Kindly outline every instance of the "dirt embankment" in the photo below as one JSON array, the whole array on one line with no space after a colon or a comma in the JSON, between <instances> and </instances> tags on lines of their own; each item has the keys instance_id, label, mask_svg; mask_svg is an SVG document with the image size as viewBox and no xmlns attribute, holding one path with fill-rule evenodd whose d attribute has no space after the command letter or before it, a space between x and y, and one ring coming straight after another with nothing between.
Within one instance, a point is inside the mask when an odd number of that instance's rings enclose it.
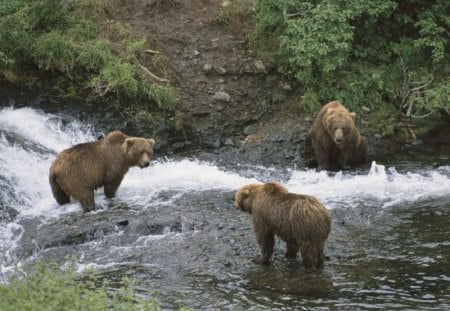
<instances>
[{"instance_id":1,"label":"dirt embankment","mask_svg":"<svg viewBox=\"0 0 450 311\"><path fill-rule=\"evenodd\" d=\"M166 1L150 0L127 1L126 22L130 24L136 36L147 38L148 50L141 53L140 60L143 65L158 76L170 80L171 85L178 89L180 96L179 111L184 131L173 137L166 137L169 149L176 152L195 149L228 151L230 159L237 157L250 159L259 163L276 163L288 160L300 160L299 150L309 125L308 119L301 115L297 102L298 95L294 86L282 80L271 65L263 62L249 46L247 38L249 23L244 19L231 21L225 16L227 1L193 0L170 0ZM164 62L167 70L159 70L156 61Z\"/></svg>"}]
</instances>

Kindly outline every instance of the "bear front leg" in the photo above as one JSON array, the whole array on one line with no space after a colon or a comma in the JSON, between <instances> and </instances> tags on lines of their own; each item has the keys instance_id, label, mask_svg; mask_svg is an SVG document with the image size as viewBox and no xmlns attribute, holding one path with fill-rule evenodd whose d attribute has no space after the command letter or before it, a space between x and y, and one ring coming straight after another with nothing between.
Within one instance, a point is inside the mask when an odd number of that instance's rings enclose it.
<instances>
[{"instance_id":1,"label":"bear front leg","mask_svg":"<svg viewBox=\"0 0 450 311\"><path fill-rule=\"evenodd\" d=\"M325 148L321 143L313 141L313 146L315 157L318 163L319 168L322 169L328 170L329 168L329 148Z\"/></svg>"},{"instance_id":2,"label":"bear front leg","mask_svg":"<svg viewBox=\"0 0 450 311\"><path fill-rule=\"evenodd\" d=\"M340 161L341 168L344 170L352 169L351 168L351 163L353 155L353 150L349 148L348 149L348 150L343 151L342 154Z\"/></svg>"},{"instance_id":3,"label":"bear front leg","mask_svg":"<svg viewBox=\"0 0 450 311\"><path fill-rule=\"evenodd\" d=\"M258 243L260 247L261 252L261 256L260 257L255 259L254 262L260 264L266 265L269 264L271 256L272 256L274 249L275 240L274 235L272 232L266 231L262 231L256 233Z\"/></svg>"},{"instance_id":4,"label":"bear front leg","mask_svg":"<svg viewBox=\"0 0 450 311\"><path fill-rule=\"evenodd\" d=\"M111 198L115 197L115 195L119 186L120 186L121 180L119 181L115 181L109 182L104 184L104 193L107 198Z\"/></svg>"},{"instance_id":5,"label":"bear front leg","mask_svg":"<svg viewBox=\"0 0 450 311\"><path fill-rule=\"evenodd\" d=\"M95 210L94 191L89 191L89 193L87 192L81 196L79 200L83 209L85 213Z\"/></svg>"},{"instance_id":6,"label":"bear front leg","mask_svg":"<svg viewBox=\"0 0 450 311\"><path fill-rule=\"evenodd\" d=\"M288 258L296 258L297 254L299 250L299 247L297 243L288 242L287 244L286 242L286 250L285 257Z\"/></svg>"}]
</instances>

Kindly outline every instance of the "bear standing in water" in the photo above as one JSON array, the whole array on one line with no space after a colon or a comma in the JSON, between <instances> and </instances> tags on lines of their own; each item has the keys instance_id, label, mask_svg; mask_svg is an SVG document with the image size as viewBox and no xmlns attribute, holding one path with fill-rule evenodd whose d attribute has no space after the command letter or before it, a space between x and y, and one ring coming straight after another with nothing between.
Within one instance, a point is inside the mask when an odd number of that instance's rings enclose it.
<instances>
[{"instance_id":1,"label":"bear standing in water","mask_svg":"<svg viewBox=\"0 0 450 311\"><path fill-rule=\"evenodd\" d=\"M367 143L365 137L361 136L355 124L355 113L351 113L338 101L333 101L323 106L314 122L310 135L305 140L305 159L307 166L312 167L318 166L323 169L330 170L334 170L347 169L365 162L367 149Z\"/></svg>"},{"instance_id":2,"label":"bear standing in water","mask_svg":"<svg viewBox=\"0 0 450 311\"><path fill-rule=\"evenodd\" d=\"M70 202L70 197L72 197L80 202L85 212L95 210L94 191L103 186L106 197L111 198L115 196L116 192L129 168L133 166L138 166L142 168L148 167L153 154L153 147L156 142L152 139L147 139L139 137L130 137L117 130L110 133L105 137L97 141L79 144L74 146L59 153L51 166L49 178L50 183L53 194L57 202L62 205Z\"/></svg>"},{"instance_id":3,"label":"bear standing in water","mask_svg":"<svg viewBox=\"0 0 450 311\"><path fill-rule=\"evenodd\" d=\"M315 198L311 196L289 193L285 187L277 183L267 183L263 184L249 184L236 191L234 204L236 208L253 215L253 227L262 255L259 261L262 264L268 264L273 253L276 235L286 242L286 257L295 258L300 248L303 264L308 269L322 269L324 259L324 246L331 229L331 216L328 210Z\"/></svg>"}]
</instances>

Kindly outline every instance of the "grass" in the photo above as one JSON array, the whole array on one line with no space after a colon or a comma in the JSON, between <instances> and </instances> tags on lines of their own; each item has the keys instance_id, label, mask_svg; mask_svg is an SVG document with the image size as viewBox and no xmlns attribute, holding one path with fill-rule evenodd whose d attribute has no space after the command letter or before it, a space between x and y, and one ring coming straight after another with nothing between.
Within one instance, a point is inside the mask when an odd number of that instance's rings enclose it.
<instances>
[{"instance_id":1,"label":"grass","mask_svg":"<svg viewBox=\"0 0 450 311\"><path fill-rule=\"evenodd\" d=\"M110 286L107 281L98 279L92 271L82 275L77 274L73 268L62 270L54 263L39 262L27 272L16 272L7 284L0 285L0 311L20 311L24 310L37 311L48 311L59 310L70 311L74 310L93 311L113 310L130 311L140 310L153 311L160 310L160 306L155 298L145 299L139 297L133 287L133 283L126 279L119 288ZM179 310L188 310L184 307Z\"/></svg>"},{"instance_id":2,"label":"grass","mask_svg":"<svg viewBox=\"0 0 450 311\"><path fill-rule=\"evenodd\" d=\"M146 48L146 39L134 37L130 26L120 21L120 15L126 3L122 0L85 0L73 1L47 0L13 0L0 6L0 75L12 82L43 89L50 94L63 97L76 94L92 101L106 103L110 102L121 103L125 109L174 111L179 98L170 84L152 80L138 59L139 51ZM156 64L159 72L166 74L164 56L160 54Z\"/></svg>"}]
</instances>

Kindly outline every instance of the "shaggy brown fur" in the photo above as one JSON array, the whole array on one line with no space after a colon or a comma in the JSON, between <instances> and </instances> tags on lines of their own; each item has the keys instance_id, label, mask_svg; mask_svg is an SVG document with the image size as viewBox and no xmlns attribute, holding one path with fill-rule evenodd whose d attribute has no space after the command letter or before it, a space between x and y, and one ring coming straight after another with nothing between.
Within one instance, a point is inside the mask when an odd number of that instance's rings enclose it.
<instances>
[{"instance_id":1,"label":"shaggy brown fur","mask_svg":"<svg viewBox=\"0 0 450 311\"><path fill-rule=\"evenodd\" d=\"M129 168L133 166L138 166L143 169L148 166L153 154L153 147L156 142L152 139L148 139L128 136L119 131L113 131L103 138L97 141L79 144L74 146L59 153L51 166L50 171L49 179L53 194L56 200L60 205L65 204L70 202L70 197L72 197L80 202L85 212L95 209L94 194L94 190L103 186L106 197L111 198L115 196L116 192Z\"/></svg>"},{"instance_id":2,"label":"shaggy brown fur","mask_svg":"<svg viewBox=\"0 0 450 311\"><path fill-rule=\"evenodd\" d=\"M331 229L331 216L328 210L315 198L311 196L289 193L285 187L278 183L268 183L264 184L249 184L236 191L234 204L236 208L252 214L254 231L262 254L259 263L268 264L273 253L276 235L286 242L286 257L295 258L299 249L305 267L309 269L319 269L323 267L324 253L324 246Z\"/></svg>"},{"instance_id":3,"label":"shaggy brown fur","mask_svg":"<svg viewBox=\"0 0 450 311\"><path fill-rule=\"evenodd\" d=\"M324 169L333 170L347 169L365 162L367 149L367 143L365 138L360 135L354 121L355 117L355 113L351 113L338 101L333 101L323 106L315 120L309 137L305 138L305 158L306 164L310 167L318 166Z\"/></svg>"}]
</instances>

